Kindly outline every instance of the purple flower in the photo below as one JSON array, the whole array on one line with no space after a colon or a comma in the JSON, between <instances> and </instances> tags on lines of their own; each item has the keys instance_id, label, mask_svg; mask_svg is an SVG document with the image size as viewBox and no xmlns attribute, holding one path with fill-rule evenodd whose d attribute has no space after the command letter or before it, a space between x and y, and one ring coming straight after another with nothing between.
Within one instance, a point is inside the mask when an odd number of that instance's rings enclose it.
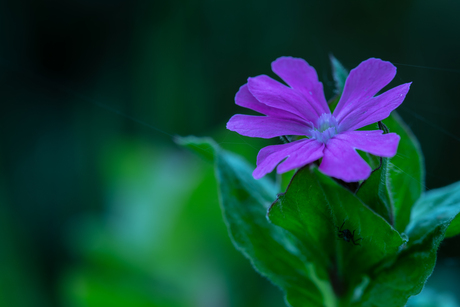
<instances>
[{"instance_id":1,"label":"purple flower","mask_svg":"<svg viewBox=\"0 0 460 307\"><path fill-rule=\"evenodd\" d=\"M307 137L287 144L268 146L260 150L257 159L257 166L253 173L254 178L258 179L271 172L278 164L277 173L283 173L306 165L322 158L319 168L324 174L350 182L367 179L371 172L370 166L361 158L356 149L384 157L393 157L396 153L400 137L394 133L383 134L382 130L364 131L355 130L384 119L402 103L410 87L410 83L402 84L379 95L374 96L393 79L396 73L396 67L389 62L373 58L367 60L351 71L346 81L343 93L332 115L325 98L322 84L318 79L316 71L303 59L288 57L280 57L272 63L272 70L289 85L287 86L265 75L249 78L248 83L242 86L234 98L237 105L257 111L265 116L234 115L227 124L227 128L244 136L269 138L287 135L305 136Z\"/></svg>"}]
</instances>

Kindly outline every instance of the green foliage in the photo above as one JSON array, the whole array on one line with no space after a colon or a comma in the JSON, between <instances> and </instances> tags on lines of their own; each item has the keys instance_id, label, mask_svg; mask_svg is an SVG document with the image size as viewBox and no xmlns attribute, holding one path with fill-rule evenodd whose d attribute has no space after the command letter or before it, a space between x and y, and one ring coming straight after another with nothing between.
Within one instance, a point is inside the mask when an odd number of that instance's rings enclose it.
<instances>
[{"instance_id":1,"label":"green foliage","mask_svg":"<svg viewBox=\"0 0 460 307\"><path fill-rule=\"evenodd\" d=\"M397 255L397 257L392 265L384 265L373 271L370 276L370 281L361 298L361 301L354 304L352 306L380 307L387 306L404 306L410 296L417 294L421 291L427 279L431 274L435 264L437 248L444 235L445 227L439 224L433 231L426 235L422 241L414 243L410 237L409 242L401 247L401 251Z\"/></svg>"},{"instance_id":2,"label":"green foliage","mask_svg":"<svg viewBox=\"0 0 460 307\"><path fill-rule=\"evenodd\" d=\"M460 233L460 183L422 194L424 186L424 172L423 159L418 142L396 113L383 121L389 130L400 135L401 139L396 156L390 159L380 159L367 154L361 154L374 168L381 165L356 191L321 173L314 163L297 171L284 192L274 196L280 189L267 178L257 181L251 176L253 168L240 157L222 149L210 139L190 137L178 139L179 143L192 149L207 159L214 161L222 208L225 220L234 244L251 262L256 270L284 290L287 304L294 307L313 306L346 306L365 307L404 306L410 297L420 292L435 266L438 246L445 236L452 236ZM331 103L336 104L345 83L346 71L335 58L331 57L338 95ZM282 177L282 190L287 179Z\"/></svg>"},{"instance_id":3,"label":"green foliage","mask_svg":"<svg viewBox=\"0 0 460 307\"><path fill-rule=\"evenodd\" d=\"M189 137L178 140L184 145L207 157L214 157L222 208L227 225L234 244L251 262L256 270L284 290L287 303L292 306L404 306L409 297L420 292L433 269L436 261L436 251L445 234L450 222L460 212L460 193L459 184L425 194L414 207L411 223L406 232L408 237L398 231L359 197L319 171L315 166L305 167L295 174L286 192L279 194L275 202L270 206L277 190L274 184L267 179L254 180L251 175L253 168L237 155L221 149L212 140ZM356 245L339 237L339 229L354 232ZM395 168L387 167L388 178ZM385 182L375 187L385 187ZM265 217L267 207L269 222ZM377 201L371 198L367 202Z\"/></svg>"},{"instance_id":4,"label":"green foliage","mask_svg":"<svg viewBox=\"0 0 460 307\"><path fill-rule=\"evenodd\" d=\"M183 150L176 150L129 138L115 141L101 158L104 166L102 171L106 196L105 210L100 214L87 215L76 218L71 235L68 239L74 257L79 259L78 264L66 270L62 280L62 306L82 306L115 307L119 306L186 307L205 306L252 307L262 306L267 307L283 306L283 294L265 278L253 270L250 263L233 247L218 204L217 186L213 166ZM213 152L200 145L204 150L196 149L204 154ZM22 300L35 298L21 295ZM261 293L255 297L254 292Z\"/></svg>"},{"instance_id":5,"label":"green foliage","mask_svg":"<svg viewBox=\"0 0 460 307\"><path fill-rule=\"evenodd\" d=\"M309 261L316 266L321 278L331 284L333 288L332 296L337 295L343 303L355 299L353 289L361 283L367 271L385 259L395 254L403 241L399 234L385 221L366 206L352 193L318 171L315 167L301 169L294 177L287 193L281 195L269 211L269 217L272 222L290 231L303 243L304 253ZM362 238L357 246L338 237L338 230L343 223L343 229L348 229L355 232L354 239Z\"/></svg>"},{"instance_id":6,"label":"green foliage","mask_svg":"<svg viewBox=\"0 0 460 307\"><path fill-rule=\"evenodd\" d=\"M223 212L233 243L249 259L257 270L285 291L287 303L292 306L403 306L410 296L419 293L435 265L437 248L444 235L448 225L444 223L434 223L438 218L433 218L434 226L425 232L423 237L417 239L415 231L408 231L409 239L399 233L383 218L363 202L361 198L323 174L314 166L304 168L296 173L285 193L280 194L272 205L277 189L268 179L254 180L251 175L253 168L236 155L221 149L212 140L189 137L178 140L182 144L191 148L201 155L214 158ZM339 228L353 232L357 245L339 238ZM421 207L438 201L432 197L428 197L429 201L421 202ZM265 218L266 210L270 206L268 217L272 224ZM388 168L387 172L391 173L392 169ZM452 206L445 202L444 206Z\"/></svg>"},{"instance_id":7,"label":"green foliage","mask_svg":"<svg viewBox=\"0 0 460 307\"><path fill-rule=\"evenodd\" d=\"M207 148L213 148L215 160L216 174L219 184L219 189L222 209L233 243L244 255L250 259L255 269L285 291L287 301L293 306L302 306L303 302L320 305L322 301L322 296L320 290L316 285L314 281L306 277L315 274L313 265L307 262L300 243L289 232L270 223L265 217L268 207L276 197L276 190L274 184L267 179L255 180L252 176L252 167L238 156L223 150L207 139L198 139L194 137L189 137L177 140L182 144L194 150L199 154L203 153L203 145Z\"/></svg>"},{"instance_id":8,"label":"green foliage","mask_svg":"<svg viewBox=\"0 0 460 307\"><path fill-rule=\"evenodd\" d=\"M383 158L382 164L381 168L374 172L356 194L375 211L387 220L398 231L403 232L409 221L412 206L422 194L424 187L424 173L423 156L419 144L415 137L396 112L393 112L388 118L383 121L389 131L398 134L401 138L398 148L397 154L391 159ZM371 165L375 165L376 157L366 159ZM365 130L371 130L372 126L362 128Z\"/></svg>"},{"instance_id":9,"label":"green foliage","mask_svg":"<svg viewBox=\"0 0 460 307\"><path fill-rule=\"evenodd\" d=\"M460 216L458 213L455 218L451 221L449 227L446 232L446 238L447 238L458 235L460 232Z\"/></svg>"},{"instance_id":10,"label":"green foliage","mask_svg":"<svg viewBox=\"0 0 460 307\"><path fill-rule=\"evenodd\" d=\"M398 147L397 155L390 159L389 188L393 202L395 219L395 228L402 233L409 222L411 209L413 205L419 198L424 190L425 177L424 160L419 143L414 135L396 112L393 112L392 115L383 121L390 131L397 134L401 137Z\"/></svg>"},{"instance_id":11,"label":"green foliage","mask_svg":"<svg viewBox=\"0 0 460 307\"><path fill-rule=\"evenodd\" d=\"M392 197L389 188L389 158L382 158L382 163L379 167L362 185L358 190L357 195L363 202L367 204L378 214L383 217L386 221L392 225L394 225L394 209Z\"/></svg>"},{"instance_id":12,"label":"green foliage","mask_svg":"<svg viewBox=\"0 0 460 307\"><path fill-rule=\"evenodd\" d=\"M460 233L459 224L460 200L460 182L458 182L445 187L429 191L424 194L413 207L411 221L406 230L408 234L416 240L421 240L434 229L440 225L443 225L447 228L446 237L454 236Z\"/></svg>"},{"instance_id":13,"label":"green foliage","mask_svg":"<svg viewBox=\"0 0 460 307\"><path fill-rule=\"evenodd\" d=\"M213 161L215 157L215 148L217 148L217 144L210 138L200 138L192 136L187 137L176 137L175 142L180 145L187 147L192 150L197 152L204 159L209 162Z\"/></svg>"},{"instance_id":14,"label":"green foliage","mask_svg":"<svg viewBox=\"0 0 460 307\"><path fill-rule=\"evenodd\" d=\"M333 78L335 82L335 93L340 95L343 91L348 73L348 72L342 64L341 64L331 53L329 57L331 62Z\"/></svg>"},{"instance_id":15,"label":"green foliage","mask_svg":"<svg viewBox=\"0 0 460 307\"><path fill-rule=\"evenodd\" d=\"M357 193L366 203L390 222L398 231L402 232L409 222L411 207L421 195L424 189L425 172L423 163L424 161L420 146L416 138L397 113L393 112L387 119L383 120L389 131L398 134L401 138L396 156L389 161L385 158L381 169L373 173L361 190ZM347 71L335 57L330 56L332 68L333 77L336 82L336 90L339 97L342 92L348 75ZM371 130L375 129L375 125L363 127L363 130ZM331 102L335 106L338 102L338 97Z\"/></svg>"}]
</instances>

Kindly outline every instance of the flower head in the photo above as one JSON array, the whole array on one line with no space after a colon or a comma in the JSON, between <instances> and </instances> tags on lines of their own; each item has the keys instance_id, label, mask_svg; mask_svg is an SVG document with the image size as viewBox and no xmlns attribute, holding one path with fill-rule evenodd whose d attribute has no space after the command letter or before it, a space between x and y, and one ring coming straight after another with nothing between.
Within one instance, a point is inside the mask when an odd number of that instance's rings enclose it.
<instances>
[{"instance_id":1,"label":"flower head","mask_svg":"<svg viewBox=\"0 0 460 307\"><path fill-rule=\"evenodd\" d=\"M270 172L278 165L277 172L283 173L306 165L322 158L319 168L324 174L350 182L367 179L372 171L370 167L355 150L357 149L382 157L393 157L396 153L400 137L394 133L383 134L382 130L362 131L355 130L382 120L388 117L392 111L402 103L410 87L410 83L402 84L379 95L374 96L393 79L396 73L396 67L389 62L373 58L367 60L351 71L346 81L343 93L333 113L330 110L325 98L322 84L318 79L315 69L302 59L289 57L280 57L272 63L272 69L288 86L264 75L248 79L248 83L242 86L235 97L236 104L259 112L265 116L234 115L227 124L228 129L250 137L270 138L286 135L306 136L307 137L287 144L268 146L260 150L257 159L257 166L253 173L254 178L258 179Z\"/></svg>"}]
</instances>

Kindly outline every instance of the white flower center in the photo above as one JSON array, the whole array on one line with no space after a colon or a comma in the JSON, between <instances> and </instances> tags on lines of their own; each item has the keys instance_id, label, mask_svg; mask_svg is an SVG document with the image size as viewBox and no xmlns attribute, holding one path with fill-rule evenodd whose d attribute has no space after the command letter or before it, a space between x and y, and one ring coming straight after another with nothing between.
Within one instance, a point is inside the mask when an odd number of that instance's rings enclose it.
<instances>
[{"instance_id":1,"label":"white flower center","mask_svg":"<svg viewBox=\"0 0 460 307\"><path fill-rule=\"evenodd\" d=\"M318 119L316 124L314 128L309 131L314 139L322 143L328 143L326 142L340 132L338 130L338 123L336 119L331 114L327 114L323 113Z\"/></svg>"}]
</instances>

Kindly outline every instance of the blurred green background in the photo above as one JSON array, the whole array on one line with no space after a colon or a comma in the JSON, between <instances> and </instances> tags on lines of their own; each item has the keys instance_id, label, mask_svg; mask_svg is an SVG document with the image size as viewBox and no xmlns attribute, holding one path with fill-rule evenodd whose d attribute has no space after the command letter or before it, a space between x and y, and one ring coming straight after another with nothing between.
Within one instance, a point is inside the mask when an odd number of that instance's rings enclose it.
<instances>
[{"instance_id":1,"label":"blurred green background","mask_svg":"<svg viewBox=\"0 0 460 307\"><path fill-rule=\"evenodd\" d=\"M248 77L263 74L271 75L270 62L283 55L302 57L315 67L330 99L333 87L328 56L332 52L349 70L371 56L394 62L399 72L391 86L412 80L413 84L404 103L398 110L419 139L425 156L427 169L426 186L431 189L460 180L460 133L459 129L460 39L460 1L376 1L354 0L299 1L248 0L218 1L203 0L153 1L90 0L72 1L42 0L1 0L0 5L0 87L1 91L0 134L0 306L159 306L163 307L202 306L284 306L281 292L252 270L250 263L232 246L221 216L212 166L175 145L173 135L210 135L224 147L244 155L253 164L259 148L273 141L245 138L225 130L225 123L233 114L247 112L234 104L234 95ZM460 241L458 237L447 240L441 245L437 267L430 282L432 289L458 290Z\"/></svg>"}]
</instances>

